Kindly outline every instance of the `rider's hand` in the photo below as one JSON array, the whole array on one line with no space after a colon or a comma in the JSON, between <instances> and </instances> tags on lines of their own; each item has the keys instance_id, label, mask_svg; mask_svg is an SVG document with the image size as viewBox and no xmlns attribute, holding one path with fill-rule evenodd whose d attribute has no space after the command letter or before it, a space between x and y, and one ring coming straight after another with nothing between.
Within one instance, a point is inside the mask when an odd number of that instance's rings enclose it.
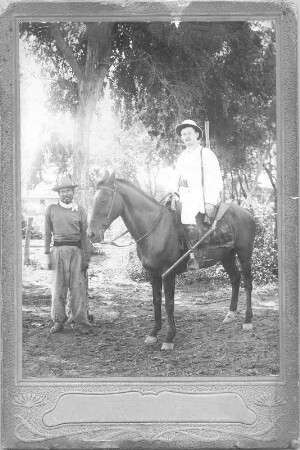
<instances>
[{"instance_id":1,"label":"rider's hand","mask_svg":"<svg viewBox=\"0 0 300 450\"><path fill-rule=\"evenodd\" d=\"M212 219L214 216L215 210L215 206L209 203L205 203L205 211L208 217Z\"/></svg>"},{"instance_id":2,"label":"rider's hand","mask_svg":"<svg viewBox=\"0 0 300 450\"><path fill-rule=\"evenodd\" d=\"M48 270L51 270L52 266L51 268L51 256L50 254L46 254L45 257L45 265Z\"/></svg>"}]
</instances>

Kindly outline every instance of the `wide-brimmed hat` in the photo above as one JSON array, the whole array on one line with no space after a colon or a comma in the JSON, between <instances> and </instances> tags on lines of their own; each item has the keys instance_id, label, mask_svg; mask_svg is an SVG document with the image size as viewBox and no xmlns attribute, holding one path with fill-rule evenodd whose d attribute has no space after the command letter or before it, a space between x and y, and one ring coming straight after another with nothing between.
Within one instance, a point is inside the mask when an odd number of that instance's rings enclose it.
<instances>
[{"instance_id":1,"label":"wide-brimmed hat","mask_svg":"<svg viewBox=\"0 0 300 450\"><path fill-rule=\"evenodd\" d=\"M187 119L189 120L185 120L180 124L176 126L176 133L180 138L182 129L186 128L187 127L191 127L195 129L199 134L198 140L202 138L203 131L202 130L193 120Z\"/></svg>"},{"instance_id":2,"label":"wide-brimmed hat","mask_svg":"<svg viewBox=\"0 0 300 450\"><path fill-rule=\"evenodd\" d=\"M63 176L52 189L54 191L58 192L62 189L71 188L73 189L77 187L78 185L79 184L74 184L69 176Z\"/></svg>"}]
</instances>

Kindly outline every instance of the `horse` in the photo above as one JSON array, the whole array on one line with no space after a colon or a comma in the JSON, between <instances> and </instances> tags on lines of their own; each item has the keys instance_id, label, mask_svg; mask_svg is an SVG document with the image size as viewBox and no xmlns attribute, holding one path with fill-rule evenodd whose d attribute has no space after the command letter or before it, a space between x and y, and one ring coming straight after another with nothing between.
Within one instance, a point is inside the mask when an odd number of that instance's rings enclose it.
<instances>
[{"instance_id":1,"label":"horse","mask_svg":"<svg viewBox=\"0 0 300 450\"><path fill-rule=\"evenodd\" d=\"M174 338L176 334L176 329L174 317L174 300L176 275L182 271L182 266L174 269L166 277L161 276L182 256L182 247L180 243L179 227L170 208L151 197L127 180L115 177L115 173L109 174L107 170L102 180L97 183L88 226L88 236L93 243L98 243L104 241L104 233L114 220L120 216L137 245L137 254L143 266L148 272L152 289L154 312L154 325L144 343L151 345L156 343L158 334L162 327L161 305L162 301L162 286L164 291L165 301L165 308L168 320L168 329L161 350L172 350L174 346ZM221 262L230 279L232 290L229 310L223 322L229 323L236 319L235 315L237 308L241 274L236 263L236 254L239 259L244 281L244 286L246 294L246 309L243 330L252 330L252 316L251 297L252 287L251 258L255 233L255 221L251 212L236 204L230 204L223 218L233 235L233 242L231 246L217 247L211 251L211 265Z\"/></svg>"}]
</instances>

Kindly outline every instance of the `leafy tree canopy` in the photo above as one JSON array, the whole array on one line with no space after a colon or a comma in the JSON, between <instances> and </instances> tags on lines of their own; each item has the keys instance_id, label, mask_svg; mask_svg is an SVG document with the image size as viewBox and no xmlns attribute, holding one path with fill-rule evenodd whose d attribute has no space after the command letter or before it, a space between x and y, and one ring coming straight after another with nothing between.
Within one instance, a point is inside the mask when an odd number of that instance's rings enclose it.
<instances>
[{"instance_id":1,"label":"leafy tree canopy","mask_svg":"<svg viewBox=\"0 0 300 450\"><path fill-rule=\"evenodd\" d=\"M101 87L90 95L101 97L103 88L109 83L115 104L115 111L120 117L125 128L138 119L142 121L151 137L156 140L156 152L158 159L173 162L180 149L179 141L174 132L177 122L191 117L203 126L205 119L210 122L210 139L225 171L251 168L254 153L273 143L275 139L275 36L272 24L247 22L187 22L173 23L159 22L73 23L22 23L20 29L21 36L27 41L37 58L44 62L44 69L52 79L51 102L56 108L77 111L82 93L88 93L88 82L92 85L97 75L97 65L104 65L100 58L89 65L91 53L102 47L107 50L106 56L107 71Z\"/></svg>"}]
</instances>

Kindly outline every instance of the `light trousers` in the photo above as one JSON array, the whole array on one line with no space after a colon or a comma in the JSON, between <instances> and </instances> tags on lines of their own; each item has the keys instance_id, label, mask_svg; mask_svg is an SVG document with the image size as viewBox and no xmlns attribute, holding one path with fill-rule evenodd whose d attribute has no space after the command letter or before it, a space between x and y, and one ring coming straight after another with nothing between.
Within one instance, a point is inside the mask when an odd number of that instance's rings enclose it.
<instances>
[{"instance_id":1,"label":"light trousers","mask_svg":"<svg viewBox=\"0 0 300 450\"><path fill-rule=\"evenodd\" d=\"M82 250L75 246L58 246L52 248L51 253L52 285L52 295L51 318L54 322L65 322L68 318L66 312L66 306L70 310L71 316L74 323L86 323L87 319L87 287L86 272L82 270L83 254Z\"/></svg>"}]
</instances>

